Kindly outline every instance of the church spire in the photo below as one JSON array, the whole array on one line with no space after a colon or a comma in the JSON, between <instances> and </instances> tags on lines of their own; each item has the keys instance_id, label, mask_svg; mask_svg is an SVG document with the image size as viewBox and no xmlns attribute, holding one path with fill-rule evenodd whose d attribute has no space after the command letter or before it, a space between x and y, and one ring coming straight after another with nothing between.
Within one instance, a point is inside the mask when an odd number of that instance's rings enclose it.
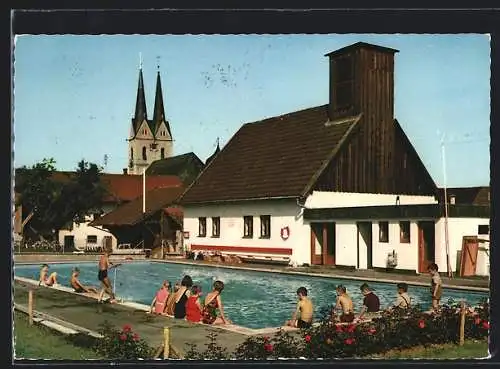
<instances>
[{"instance_id":1,"label":"church spire","mask_svg":"<svg viewBox=\"0 0 500 369\"><path fill-rule=\"evenodd\" d=\"M163 98L159 66L158 66L156 86L156 90L154 108L154 112L152 125L152 129L155 133L162 121L165 121L169 136L172 137L169 124L165 118Z\"/></svg>"},{"instance_id":2,"label":"church spire","mask_svg":"<svg viewBox=\"0 0 500 369\"><path fill-rule=\"evenodd\" d=\"M137 93L136 102L135 114L134 116L133 123L135 134L139 128L141 123L145 120L147 120L147 116L146 103L144 89L143 77L142 68L142 53L140 56L139 77Z\"/></svg>"}]
</instances>

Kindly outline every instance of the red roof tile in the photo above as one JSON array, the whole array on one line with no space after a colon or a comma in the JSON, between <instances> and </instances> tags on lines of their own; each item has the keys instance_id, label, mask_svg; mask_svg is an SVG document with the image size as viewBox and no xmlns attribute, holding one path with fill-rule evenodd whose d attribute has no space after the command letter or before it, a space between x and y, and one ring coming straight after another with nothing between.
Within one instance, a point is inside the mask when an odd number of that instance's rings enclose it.
<instances>
[{"instance_id":1,"label":"red roof tile","mask_svg":"<svg viewBox=\"0 0 500 369\"><path fill-rule=\"evenodd\" d=\"M351 117L328 124L327 105L323 105L243 125L185 193L180 200L182 204L279 197L302 197L308 190L311 182L333 157L345 138L356 124L360 117Z\"/></svg>"}]
</instances>

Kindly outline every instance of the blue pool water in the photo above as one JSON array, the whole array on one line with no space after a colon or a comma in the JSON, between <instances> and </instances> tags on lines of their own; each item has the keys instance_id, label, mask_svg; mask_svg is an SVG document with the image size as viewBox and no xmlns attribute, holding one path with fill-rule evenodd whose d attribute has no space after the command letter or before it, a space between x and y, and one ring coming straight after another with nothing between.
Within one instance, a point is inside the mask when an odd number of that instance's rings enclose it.
<instances>
[{"instance_id":1,"label":"blue pool water","mask_svg":"<svg viewBox=\"0 0 500 369\"><path fill-rule=\"evenodd\" d=\"M296 305L296 289L301 286L306 287L315 306L315 311L318 318L322 307L330 305L335 302L335 285L340 284L345 285L354 302L356 311L360 310L362 303L362 297L359 287L363 281L345 280L249 271L210 267L140 261L124 264L117 269L116 282L116 293L119 298L149 305L156 291L165 279L171 281L172 285L186 275L190 275L195 283L202 286L204 294L210 291L214 278L222 280L225 284L222 299L227 317L232 320L235 324L250 328L276 327L282 325L291 315ZM78 266L81 272L80 279L86 285L100 286L97 277L97 263L52 264L50 270L58 272L60 284L68 286L72 268ZM455 300L464 299L470 304L475 304L488 297L487 293L474 292L445 289L443 293L442 302L447 302L450 298ZM390 306L396 298L396 284L380 283L369 283L379 297L383 308ZM409 286L409 293L414 303L419 303L425 308L429 307L429 288ZM40 265L15 265L15 276L38 279ZM115 277L114 270L110 270L109 276L113 283Z\"/></svg>"}]
</instances>

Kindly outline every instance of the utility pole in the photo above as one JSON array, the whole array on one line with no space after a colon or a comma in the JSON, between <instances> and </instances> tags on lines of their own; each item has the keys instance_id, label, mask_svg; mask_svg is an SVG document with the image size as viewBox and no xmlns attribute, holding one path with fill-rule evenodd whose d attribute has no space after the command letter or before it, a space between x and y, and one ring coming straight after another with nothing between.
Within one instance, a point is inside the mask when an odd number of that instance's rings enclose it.
<instances>
[{"instance_id":1,"label":"utility pole","mask_svg":"<svg viewBox=\"0 0 500 369\"><path fill-rule=\"evenodd\" d=\"M446 168L445 145L445 139L444 133L441 140L441 148L443 172L443 183L444 195L445 219L444 223L445 239L446 252L447 262L447 271L448 277L452 278L453 276L450 259L449 241L448 224L448 204L447 187Z\"/></svg>"}]
</instances>

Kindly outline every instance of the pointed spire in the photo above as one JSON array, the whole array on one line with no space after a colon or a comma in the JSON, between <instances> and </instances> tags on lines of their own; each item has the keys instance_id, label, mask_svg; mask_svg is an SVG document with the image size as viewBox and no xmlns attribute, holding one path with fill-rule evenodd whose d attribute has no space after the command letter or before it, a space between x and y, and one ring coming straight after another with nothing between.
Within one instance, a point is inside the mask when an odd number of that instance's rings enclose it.
<instances>
[{"instance_id":1,"label":"pointed spire","mask_svg":"<svg viewBox=\"0 0 500 369\"><path fill-rule=\"evenodd\" d=\"M216 146L215 152L206 160L205 165L206 166L210 164L220 151L219 138L220 137L217 137Z\"/></svg>"},{"instance_id":2,"label":"pointed spire","mask_svg":"<svg viewBox=\"0 0 500 369\"><path fill-rule=\"evenodd\" d=\"M156 133L156 130L159 126L162 121L165 121L168 132L171 138L172 137L169 124L166 120L165 117L162 90L160 72L158 69L157 73L156 92L155 96L154 111L152 126L152 131ZM158 67L159 70L159 66Z\"/></svg>"},{"instance_id":3,"label":"pointed spire","mask_svg":"<svg viewBox=\"0 0 500 369\"><path fill-rule=\"evenodd\" d=\"M138 85L136 101L136 105L134 117L133 122L134 128L135 134L139 128L140 124L145 120L147 120L146 100L145 99L144 86L142 68L142 54L140 54L139 78Z\"/></svg>"}]
</instances>

